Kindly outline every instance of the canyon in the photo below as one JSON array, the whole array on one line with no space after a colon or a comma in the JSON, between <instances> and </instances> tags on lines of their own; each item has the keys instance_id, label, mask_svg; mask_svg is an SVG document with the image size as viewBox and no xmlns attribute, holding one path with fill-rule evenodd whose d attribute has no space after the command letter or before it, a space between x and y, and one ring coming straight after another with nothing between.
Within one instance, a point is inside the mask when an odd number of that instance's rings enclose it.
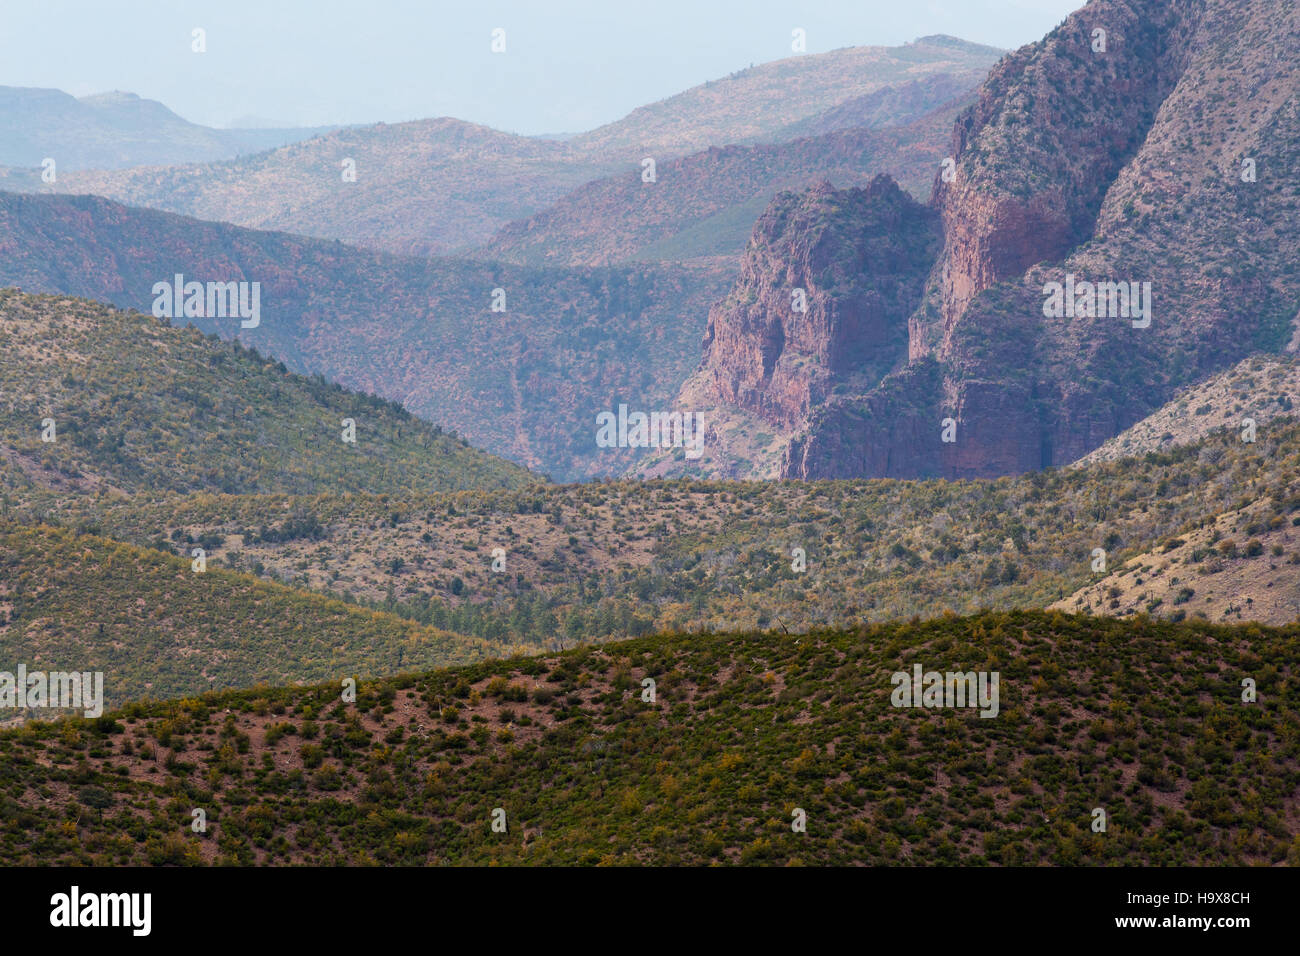
<instances>
[{"instance_id":1,"label":"canyon","mask_svg":"<svg viewBox=\"0 0 1300 956\"><path fill-rule=\"evenodd\" d=\"M704 473L720 477L977 477L1019 473L1074 461L1161 406L1176 390L1261 351L1280 352L1290 340L1300 304L1300 276L1291 264L1300 250L1300 205L1287 157L1300 138L1295 81L1300 52L1283 38L1300 32L1296 7L1278 0L1255 4L1099 0L1069 17L1045 38L1002 58L953 126L950 162L935 165L930 203L919 207L885 177L862 189L833 190L823 185L775 198L755 227L731 293L711 310L700 365L681 390L678 402L711 405L721 440ZM1126 280L1159 290L1160 309L1153 323L1094 315L1045 315L1042 291L1067 273L1095 286ZM758 426L775 436L760 455L738 438ZM810 311L802 316L788 307L793 287L807 287ZM955 443L940 441L940 422L950 415L957 423ZM659 462L642 473L672 474L673 468ZM1103 50L1094 49L1097 28L1107 31Z\"/></svg>"}]
</instances>

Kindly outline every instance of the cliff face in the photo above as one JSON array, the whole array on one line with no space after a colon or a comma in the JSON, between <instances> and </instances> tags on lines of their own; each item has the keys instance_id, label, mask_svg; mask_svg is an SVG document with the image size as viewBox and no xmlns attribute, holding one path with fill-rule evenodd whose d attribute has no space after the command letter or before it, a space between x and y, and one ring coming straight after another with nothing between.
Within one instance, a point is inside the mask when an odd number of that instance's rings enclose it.
<instances>
[{"instance_id":1,"label":"cliff face","mask_svg":"<svg viewBox=\"0 0 1300 956\"><path fill-rule=\"evenodd\" d=\"M879 176L864 189L836 190L824 183L803 194L781 193L760 219L742 261L740 276L730 296L711 310L704 343L703 372L715 400L750 411L776 426L795 427L804 424L811 409L827 400L837 385L874 384L906 358L906 321L938 248L938 222L935 213L914 201L886 176Z\"/></svg>"},{"instance_id":2,"label":"cliff face","mask_svg":"<svg viewBox=\"0 0 1300 956\"><path fill-rule=\"evenodd\" d=\"M908 222L938 224L939 248L932 262L923 263L932 246L918 240L892 277L900 294L916 289L917 265L928 273L908 311L907 367L884 368L880 319L896 323L898 300L866 322L789 321L777 292L824 260L872 270L863 280L878 288L891 282L881 259L862 266L864 246L886 242L876 203L838 201L869 228L861 233L846 222L829 231L797 215L757 230L733 299L715 310L702 371L712 375L718 399L762 414L791 431L779 473L807 479L867 475L972 477L1014 473L1073 461L1160 406L1178 386L1201 379L1257 350L1279 351L1290 341L1300 302L1300 196L1293 159L1300 142L1300 13L1290 0L1095 0L1043 39L1004 58L954 127L951 166L937 171L929 217L909 211ZM1094 309L1075 297L1058 313L1047 301L1052 282L1080 290L1114 282L1144 306L1133 315L1102 297ZM835 206L836 196L823 191L804 199L810 208ZM817 300L846 311L848 298Z\"/></svg>"},{"instance_id":3,"label":"cliff face","mask_svg":"<svg viewBox=\"0 0 1300 956\"><path fill-rule=\"evenodd\" d=\"M1020 440L1020 435L1032 433L1036 423L1030 395L993 382L965 381L946 401L935 401L947 391L943 371L936 361L927 357L890 377L866 395L835 401L815 411L807 429L789 442L780 471L785 477L818 478L884 477L907 478L967 478L1024 472L1036 468L1041 450Z\"/></svg>"},{"instance_id":4,"label":"cliff face","mask_svg":"<svg viewBox=\"0 0 1300 956\"><path fill-rule=\"evenodd\" d=\"M977 103L955 123L951 154L955 161L951 176L937 175L933 201L942 216L946 248L931 278L930 299L937 302L938 323L929 315L919 316L912 329L912 356L947 347L946 335L978 294L1000 281L1023 274L1033 263L1061 258L1090 235L1107 188L1140 145L1160 105L1184 66L1171 3L1111 0L1075 14L1047 38L1003 58L983 84ZM1105 30L1104 49L1093 49L1103 42L1093 31Z\"/></svg>"}]
</instances>

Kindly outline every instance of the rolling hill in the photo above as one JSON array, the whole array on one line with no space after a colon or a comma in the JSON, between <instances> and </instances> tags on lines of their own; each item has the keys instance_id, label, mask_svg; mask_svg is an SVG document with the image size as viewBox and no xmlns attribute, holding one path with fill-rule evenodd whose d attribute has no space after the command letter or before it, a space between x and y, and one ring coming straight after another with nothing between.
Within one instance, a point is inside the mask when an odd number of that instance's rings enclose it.
<instances>
[{"instance_id":1,"label":"rolling hill","mask_svg":"<svg viewBox=\"0 0 1300 956\"><path fill-rule=\"evenodd\" d=\"M536 264L606 265L632 260L682 260L702 256L731 256L737 265L759 215L778 191L805 187L824 180L843 187L868 184L879 173L889 173L918 198L928 199L934 169L946 154L948 134L962 101L943 106L908 124L878 128L852 128L776 144L717 147L658 165L654 184L643 183L638 170L588 183L533 217L504 226L475 257Z\"/></svg>"},{"instance_id":2,"label":"rolling hill","mask_svg":"<svg viewBox=\"0 0 1300 956\"><path fill-rule=\"evenodd\" d=\"M86 300L25 294L0 288L0 453L9 482L18 487L33 485L63 494L124 496L142 492L302 493L516 487L538 480L522 468L479 451L390 402L296 375L254 351L189 327L174 328L149 315L120 311ZM356 442L344 442L345 418L355 422Z\"/></svg>"},{"instance_id":3,"label":"rolling hill","mask_svg":"<svg viewBox=\"0 0 1300 956\"><path fill-rule=\"evenodd\" d=\"M199 282L256 281L261 287L261 324L245 330L238 319L190 318L202 331L233 337L293 370L399 402L412 413L459 433L475 445L560 479L619 474L635 460L638 450L596 446L594 416L622 401L638 407L664 407L693 363L709 302L726 286L725 273L716 267L644 265L605 269L545 269L458 260L396 257L329 242L202 222L156 211L131 209L97 197L34 196L0 192L0 283L32 291L84 296L144 311L152 310L155 283L172 281L176 273Z\"/></svg>"},{"instance_id":4,"label":"rolling hill","mask_svg":"<svg viewBox=\"0 0 1300 956\"><path fill-rule=\"evenodd\" d=\"M617 155L638 161L645 156L680 156L723 145L786 141L835 128L846 114L854 125L887 126L928 111L954 96L953 88L971 89L1006 52L939 34L896 47L863 46L843 48L825 53L798 55L751 67L637 109L620 120L569 139L570 146L587 155Z\"/></svg>"},{"instance_id":5,"label":"rolling hill","mask_svg":"<svg viewBox=\"0 0 1300 956\"><path fill-rule=\"evenodd\" d=\"M32 171L10 170L0 177L0 188L29 192L99 195L129 204L257 229L284 231L407 255L444 254L486 241L497 226L536 211L580 184L611 172L618 164L575 155L564 143L520 136L449 118L343 129L276 149L221 162L69 173L49 188ZM345 161L351 161L355 179L345 179Z\"/></svg>"},{"instance_id":6,"label":"rolling hill","mask_svg":"<svg viewBox=\"0 0 1300 956\"><path fill-rule=\"evenodd\" d=\"M172 703L131 706L97 720L72 720L0 732L7 784L0 808L0 852L17 864L308 864L395 865L472 864L1011 865L1135 866L1300 864L1294 823L1300 767L1296 629L1106 620L1041 613L988 614L783 637L772 633L660 637L363 683L354 704L340 702L338 687L246 690ZM998 712L891 707L892 674L914 668L998 673ZM1245 678L1257 682L1257 700L1243 701Z\"/></svg>"},{"instance_id":7,"label":"rolling hill","mask_svg":"<svg viewBox=\"0 0 1300 956\"><path fill-rule=\"evenodd\" d=\"M128 502L32 491L10 493L2 503L13 521L45 521L187 556L194 543L208 539L210 562L494 642L522 640L547 647L672 631L726 631L772 628L791 633L953 612L1046 607L1094 584L1097 594L1124 583L1127 559L1193 542L1218 519L1242 526L1222 532L1238 549L1172 572L1204 595L1241 595L1232 600L1163 601L1148 613L1215 622L1250 620L1279 625L1300 619L1300 482L1300 424L1277 418L1247 444L1234 432L1217 432L1196 443L1145 456L995 480L775 482L630 481L437 494L197 495L138 495ZM1105 550L1106 568L1094 571L1095 550ZM1093 599L1094 613L1113 613ZM1259 536L1263 552L1247 543Z\"/></svg>"},{"instance_id":8,"label":"rolling hill","mask_svg":"<svg viewBox=\"0 0 1300 956\"><path fill-rule=\"evenodd\" d=\"M412 622L212 566L198 573L189 559L46 526L19 526L0 519L0 647L4 647L6 671L23 662L29 671L103 671L105 704L117 707L129 700L189 697L209 690L389 674L408 667L472 661L529 647L523 642L492 643L419 626ZM0 719L24 716L5 709Z\"/></svg>"}]
</instances>

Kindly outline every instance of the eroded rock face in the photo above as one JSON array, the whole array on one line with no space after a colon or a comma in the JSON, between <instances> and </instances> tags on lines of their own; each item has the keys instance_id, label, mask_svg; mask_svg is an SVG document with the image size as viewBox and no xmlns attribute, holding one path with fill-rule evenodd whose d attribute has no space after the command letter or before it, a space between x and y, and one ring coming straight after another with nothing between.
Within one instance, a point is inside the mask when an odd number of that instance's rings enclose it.
<instances>
[{"instance_id":1,"label":"eroded rock face","mask_svg":"<svg viewBox=\"0 0 1300 956\"><path fill-rule=\"evenodd\" d=\"M749 410L777 426L802 427L812 409L828 400L837 385L856 386L877 382L907 357L907 319L938 249L938 215L911 199L889 177L879 176L865 189L836 190L824 183L802 194L781 193L759 220L743 259L740 277L730 296L711 310L704 345L703 371L717 400Z\"/></svg>"},{"instance_id":2,"label":"eroded rock face","mask_svg":"<svg viewBox=\"0 0 1300 956\"><path fill-rule=\"evenodd\" d=\"M807 478L843 478L867 475L878 477L937 477L942 467L938 447L940 443L939 423L928 411L929 401L942 383L938 364L927 359L890 376L880 387L859 398L840 400L817 410L805 432L791 441L781 464L782 477Z\"/></svg>"},{"instance_id":3,"label":"eroded rock face","mask_svg":"<svg viewBox=\"0 0 1300 956\"><path fill-rule=\"evenodd\" d=\"M1183 68L1185 58L1170 4L1146 0L1100 0L1072 17L1041 42L1020 49L997 64L981 88L977 103L958 119L953 132L954 175L937 175L932 201L941 214L945 238L944 251L932 274L929 297L938 307L917 315L912 324L910 354L915 358L932 351L943 357L950 349L948 335L977 295L997 283L1021 275L1035 262L1058 261L1091 235L1106 192L1138 148Z\"/></svg>"},{"instance_id":4,"label":"eroded rock face","mask_svg":"<svg viewBox=\"0 0 1300 956\"><path fill-rule=\"evenodd\" d=\"M782 476L807 480L869 476L903 478L971 478L985 476L991 471L1004 475L1038 468L1043 452L1038 443L1037 417L1029 394L997 383L970 381L959 384L956 394L947 394L942 368L928 357L887 378L876 390L857 398L839 400L818 410L805 433L791 441L782 464Z\"/></svg>"},{"instance_id":5,"label":"eroded rock face","mask_svg":"<svg viewBox=\"0 0 1300 956\"><path fill-rule=\"evenodd\" d=\"M970 187L945 190L940 212L946 244L932 280L940 305L938 323L930 323L924 311L913 317L909 325L909 357L915 360L931 353L951 351L947 335L979 293L1008 277L1021 274L1033 263L1058 257L1071 247L1071 228L1059 190L1024 201L1016 197L993 198Z\"/></svg>"},{"instance_id":6,"label":"eroded rock face","mask_svg":"<svg viewBox=\"0 0 1300 956\"><path fill-rule=\"evenodd\" d=\"M1042 40L1004 58L953 130L954 177L937 174L931 209L943 237L911 310L903 303L931 246L930 222L874 184L874 201L826 191L780 199L757 229L736 294L711 314L705 365L719 400L752 409L792 430L780 471L787 477L911 476L988 477L1072 462L1160 406L1179 385L1205 377L1257 350L1279 351L1287 345L1300 301L1300 193L1292 169L1300 134L1294 79L1300 70L1300 8L1285 0L1244 5L1227 0L1094 0ZM1111 313L1054 314L1044 310L1045 282L1062 282L1068 273L1088 281L1149 285L1154 312L1141 324ZM930 238L907 245L914 255L881 256L891 225L881 211L903 211L898 220ZM906 362L888 363L901 309L909 312ZM789 315L789 286L808 280L810 312L796 320ZM879 309L863 304L861 288L897 292ZM954 441L940 440L949 417Z\"/></svg>"}]
</instances>

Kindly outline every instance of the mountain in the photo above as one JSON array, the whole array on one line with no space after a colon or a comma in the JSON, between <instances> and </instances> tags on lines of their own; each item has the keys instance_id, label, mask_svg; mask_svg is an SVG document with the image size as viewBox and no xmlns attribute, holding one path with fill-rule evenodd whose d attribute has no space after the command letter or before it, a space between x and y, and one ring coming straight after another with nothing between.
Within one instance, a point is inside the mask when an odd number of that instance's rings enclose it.
<instances>
[{"instance_id":1,"label":"mountain","mask_svg":"<svg viewBox=\"0 0 1300 956\"><path fill-rule=\"evenodd\" d=\"M920 199L928 199L932 171L945 154L947 136L961 104L949 103L908 124L871 129L866 125L776 144L716 147L657 165L655 183L644 183L637 170L588 183L537 215L501 229L476 257L540 264L606 265L631 260L682 260L702 256L731 256L738 262L758 216L778 191L794 189L825 181L842 186L865 185L876 175L886 171Z\"/></svg>"},{"instance_id":2,"label":"mountain","mask_svg":"<svg viewBox=\"0 0 1300 956\"><path fill-rule=\"evenodd\" d=\"M96 194L129 204L257 229L286 231L410 255L444 253L485 242L499 225L534 212L584 182L610 172L617 164L576 156L566 144L519 136L448 118L342 129L273 150L221 162L102 172L82 172L60 177L56 192ZM44 191L35 173L10 172L0 187L23 191Z\"/></svg>"},{"instance_id":3,"label":"mountain","mask_svg":"<svg viewBox=\"0 0 1300 956\"><path fill-rule=\"evenodd\" d=\"M160 103L130 93L114 92L76 98L58 90L0 86L0 166L39 168L48 157L56 160L55 172L91 169L112 170L135 166L154 166L222 160L314 137L331 128L305 128L214 129L185 121Z\"/></svg>"},{"instance_id":4,"label":"mountain","mask_svg":"<svg viewBox=\"0 0 1300 956\"><path fill-rule=\"evenodd\" d=\"M164 704L133 705L97 720L67 720L0 732L9 790L0 807L0 847L16 865L271 864L429 865L438 864L1045 865L1135 866L1300 864L1296 832L1296 629L1107 620L1039 613L992 614L811 633L798 640L766 633L667 636L360 683L355 704L341 703L337 681L314 688L259 688ZM895 673L909 679L914 668L985 674L987 702L997 674L997 709L895 707ZM1258 701L1241 700L1246 676L1258 683ZM202 832L190 826L202 808Z\"/></svg>"},{"instance_id":5,"label":"mountain","mask_svg":"<svg viewBox=\"0 0 1300 956\"><path fill-rule=\"evenodd\" d=\"M514 641L500 645L422 627L413 623L211 566L197 574L190 560L49 526L23 527L0 520L0 642L6 651L6 670L23 661L29 671L102 671L105 703L110 707L147 697L158 699L194 696L204 691L269 683L310 682L386 674L410 667L479 660L496 653L514 653L526 646ZM21 715L0 709L0 720Z\"/></svg>"},{"instance_id":6,"label":"mountain","mask_svg":"<svg viewBox=\"0 0 1300 956\"><path fill-rule=\"evenodd\" d=\"M620 120L568 140L575 150L588 154L621 156L639 163L643 157L665 158L699 152L713 146L785 141L836 128L832 114L838 109L861 113L870 125L893 125L901 114L915 116L973 87L1005 51L936 34L898 47L861 46L843 48L825 53L800 55L751 67L637 109ZM874 96L876 106L848 105Z\"/></svg>"},{"instance_id":7,"label":"mountain","mask_svg":"<svg viewBox=\"0 0 1300 956\"><path fill-rule=\"evenodd\" d=\"M123 206L95 197L35 196L0 193L0 285L83 296L150 312L156 283L173 283L176 273L196 282L260 282L262 315L257 328L242 328L240 319L178 318L227 338L234 337L293 370L396 401L413 413L459 433L475 445L560 479L618 474L635 461L637 450L596 446L596 414L625 402L641 408L665 408L691 368L709 302L725 289L726 275L714 269L643 265L608 269L543 269L446 259L401 258L325 241L243 229Z\"/></svg>"},{"instance_id":8,"label":"mountain","mask_svg":"<svg viewBox=\"0 0 1300 956\"><path fill-rule=\"evenodd\" d=\"M907 362L907 316L924 287L928 265L942 244L940 221L931 209L910 198L889 176L879 175L865 188L838 190L823 182L805 193L781 193L757 221L732 292L710 310L701 365L679 394L680 404L705 413L714 426L705 455L691 466L665 456L640 467L644 473L676 472L687 466L727 477L774 477L780 470L779 454L826 402L847 391L866 391Z\"/></svg>"},{"instance_id":9,"label":"mountain","mask_svg":"<svg viewBox=\"0 0 1300 956\"><path fill-rule=\"evenodd\" d=\"M678 402L726 406L778 429L755 472L729 458L724 447L706 474L775 474L804 478L874 475L959 477L1016 473L1074 461L1158 408L1177 391L1258 352L1279 352L1290 342L1300 303L1300 217L1295 178L1285 173L1300 137L1300 118L1290 77L1300 65L1300 49L1287 41L1300 29L1300 11L1283 0L1243 5L1227 0L1169 4L1155 0L1095 0L1046 36L999 61L954 129L950 164L936 169L930 209L939 226L940 244L899 260L897 273L867 275L869 289L838 290L814 270L890 239L875 231L891 211L859 211L856 195L807 197L827 219L809 219L811 257L784 263L780 251L800 240L782 235L769 252L754 250L752 260L772 263L766 275L741 274L731 299L769 289L771 302L761 317L734 309L711 315L712 345ZM854 321L864 293L889 299L897 288L914 289L919 274L925 289L888 318L894 341L906 331L906 348L892 353L895 369L872 385L881 356L860 365L851 351L808 351L807 332ZM790 291L798 286L816 303L806 317L788 309ZM846 237L840 248L817 248L812 241L828 231ZM881 189L877 201L892 207L892 192ZM761 246L768 235L756 226L754 241Z\"/></svg>"},{"instance_id":10,"label":"mountain","mask_svg":"<svg viewBox=\"0 0 1300 956\"><path fill-rule=\"evenodd\" d=\"M0 288L0 457L11 469L11 483L69 494L122 495L167 492L271 492L292 493L458 489L468 487L517 487L536 480L522 468L482 453L387 401L291 373L252 350L134 312L122 312L85 300L23 294ZM356 443L344 443L344 418L355 422Z\"/></svg>"},{"instance_id":11,"label":"mountain","mask_svg":"<svg viewBox=\"0 0 1300 956\"><path fill-rule=\"evenodd\" d=\"M784 127L774 138L782 143L853 129L879 129L906 124L969 99L982 81L995 60L990 60L987 65L952 73L937 73L850 98L821 113ZM921 188L928 196L932 177L926 172ZM945 135L952 130L949 122Z\"/></svg>"},{"instance_id":12,"label":"mountain","mask_svg":"<svg viewBox=\"0 0 1300 956\"><path fill-rule=\"evenodd\" d=\"M420 255L462 253L488 242L500 227L540 212L586 182L616 175L640 175L647 154L661 163L714 146L803 135L787 127L803 121L818 121L826 112L863 96L876 95L875 107L861 107L861 120L880 126L916 118L951 90L970 91L1001 52L948 38L931 38L899 48L865 47L791 58L697 87L595 131L565 140L517 136L451 118L349 128L263 153L220 162L118 171L74 172L46 185L33 169L0 171L0 189L101 195L120 202L249 227L338 240L399 254Z\"/></svg>"}]
</instances>

